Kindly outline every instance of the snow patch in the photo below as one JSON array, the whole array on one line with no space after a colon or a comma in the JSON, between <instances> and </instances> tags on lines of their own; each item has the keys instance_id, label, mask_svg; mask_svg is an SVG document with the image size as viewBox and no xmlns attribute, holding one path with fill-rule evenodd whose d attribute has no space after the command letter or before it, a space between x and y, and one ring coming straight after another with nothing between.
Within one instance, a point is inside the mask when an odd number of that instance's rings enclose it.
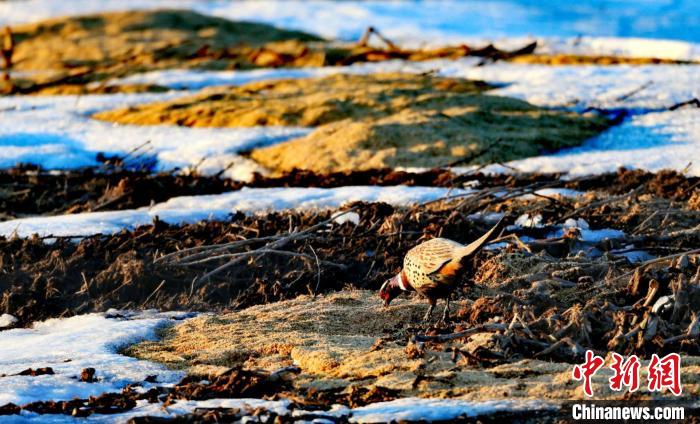
<instances>
[{"instance_id":1,"label":"snow patch","mask_svg":"<svg viewBox=\"0 0 700 424\"><path fill-rule=\"evenodd\" d=\"M499 400L479 402L444 399L403 398L387 402L381 402L353 409L350 416L350 421L357 423L375 423L403 421L444 421L490 414L501 412L517 412L550 410L554 408L551 404L540 401Z\"/></svg>"},{"instance_id":2,"label":"snow patch","mask_svg":"<svg viewBox=\"0 0 700 424\"><path fill-rule=\"evenodd\" d=\"M12 326L18 322L17 318L9 314L3 313L0 317L0 329L6 328Z\"/></svg>"},{"instance_id":3,"label":"snow patch","mask_svg":"<svg viewBox=\"0 0 700 424\"><path fill-rule=\"evenodd\" d=\"M299 210L336 208L344 204L357 201L374 202L383 202L398 206L403 206L435 200L450 195L463 195L469 191L430 187L393 186L389 187L367 186L347 186L331 189L315 188L244 188L240 190L216 195L187 196L172 198L165 202L153 206L130 210L85 213L56 216L24 218L0 222L0 235L26 237L36 234L43 237L87 236L97 234L112 234L125 229L132 229L138 226L150 224L156 216L161 220L170 224L194 223L203 220L225 220L231 214L237 212L250 213L285 210Z\"/></svg>"},{"instance_id":4,"label":"snow patch","mask_svg":"<svg viewBox=\"0 0 700 424\"><path fill-rule=\"evenodd\" d=\"M237 155L237 152L276 143L307 134L309 129L290 127L216 128L193 128L174 126L144 126L120 125L91 119L89 115L97 111L128 106L145 102L162 101L188 94L181 92L160 94L135 94L72 96L9 96L0 99L0 168L12 167L18 163L31 163L50 169L64 169L100 165L95 156L100 152L109 155L123 155L140 146L139 154L156 160L155 170L169 171L175 169L196 168L200 173L211 175L228 168L222 176L244 180L251 178L253 172L265 172L255 162Z\"/></svg>"},{"instance_id":5,"label":"snow patch","mask_svg":"<svg viewBox=\"0 0 700 424\"><path fill-rule=\"evenodd\" d=\"M317 417L313 422L324 422L322 417L328 417L328 422L334 422L339 418L346 418L353 423L377 423L403 421L445 421L470 417L486 416L497 413L521 413L551 411L558 409L557 404L531 400L524 401L516 400L470 401L455 399L438 399L404 398L386 402L380 402L352 409L337 405L328 411L317 411L293 409L290 402L286 400L272 401L245 398L241 399L213 399L201 401L177 401L165 408L160 404L150 404L146 401L138 401L136 408L125 413L112 415L103 415L95 414L86 418L76 419L68 416L56 415L41 415L23 412L21 416L10 417L13 423L22 423L41 418L42 422L61 423L94 422L98 423L123 422L135 417L148 416L166 418L172 418L193 412L197 408L209 409L220 408L235 408L243 410L253 410L259 408L284 416L302 417L307 414Z\"/></svg>"},{"instance_id":6,"label":"snow patch","mask_svg":"<svg viewBox=\"0 0 700 424\"><path fill-rule=\"evenodd\" d=\"M577 147L566 149L554 154L528 158L507 163L510 169L499 165L491 165L484 168L482 172L513 172L512 167L522 172L567 173L569 177L616 171L620 166L632 169L644 169L654 172L666 169L683 171L692 176L700 176L700 109L694 108L635 116L618 126L612 128Z\"/></svg>"},{"instance_id":7,"label":"snow patch","mask_svg":"<svg viewBox=\"0 0 700 424\"><path fill-rule=\"evenodd\" d=\"M173 383L182 378L183 372L172 371L160 365L117 354L120 347L146 339L155 339L155 329L168 323L169 317L152 313L148 318L108 319L102 314L91 314L62 319L52 319L34 324L33 328L8 330L0 332L0 374L7 374L1 378L0 406L10 402L20 405L39 400L69 400L76 397L83 398L108 392L118 392L129 383L142 382L148 375L158 375L159 383ZM36 368L51 367L56 374L32 377L14 375L28 368ZM89 367L96 368L97 383L84 383L73 377L80 375L81 370ZM143 383L148 388L150 383Z\"/></svg>"},{"instance_id":8,"label":"snow patch","mask_svg":"<svg viewBox=\"0 0 700 424\"><path fill-rule=\"evenodd\" d=\"M335 74L366 74L387 72L424 73L436 70L439 76L478 79L503 87L493 90L488 94L516 97L540 106L555 107L565 107L581 111L591 107L606 109L623 109L635 112L664 109L681 102L700 96L700 65L629 65L599 66L593 65L559 66L517 64L504 62L478 66L482 60L471 56L455 60L442 59L418 62L396 60L373 63L360 63L344 67L327 67L296 69L271 69L240 71L162 70L133 75L112 81L111 85L132 84L158 84L179 89L198 89L211 86L228 85L239 85L250 82L271 79L303 78L320 77Z\"/></svg>"}]
</instances>

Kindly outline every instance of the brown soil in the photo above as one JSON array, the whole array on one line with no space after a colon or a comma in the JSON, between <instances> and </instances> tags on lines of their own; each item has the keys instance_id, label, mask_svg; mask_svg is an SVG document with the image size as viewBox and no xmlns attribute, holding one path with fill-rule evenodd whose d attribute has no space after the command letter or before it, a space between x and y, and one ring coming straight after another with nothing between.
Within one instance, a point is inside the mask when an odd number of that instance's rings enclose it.
<instances>
[{"instance_id":1,"label":"brown soil","mask_svg":"<svg viewBox=\"0 0 700 424\"><path fill-rule=\"evenodd\" d=\"M168 173L153 174L146 172L129 171L121 170L114 172L97 169L89 169L57 173L44 171L35 168L19 167L0 171L0 221L27 216L44 215L55 215L104 210L115 210L130 209L148 205L154 202L162 202L174 196L213 194L240 188L241 184L230 180L196 175L175 175Z\"/></svg>"},{"instance_id":2,"label":"brown soil","mask_svg":"<svg viewBox=\"0 0 700 424\"><path fill-rule=\"evenodd\" d=\"M0 240L0 261L4 269L0 277L0 311L15 315L24 323L53 316L77 314L114 307L157 307L170 310L189 309L197 310L235 308L293 297L300 293L307 293L315 284L318 270L305 260L275 256L261 258L256 265L245 263L209 281L193 284L193 280L204 269L170 268L153 263L153 258L165 252L206 244L226 242L245 237L263 237L287 232L290 224L304 228L328 218L328 213L278 213L255 217L235 216L228 222L211 222L179 227L170 227L160 222L129 232L123 232L112 236L87 238L76 244L63 239L48 245L40 239L20 239ZM320 232L314 237L313 246L319 256L346 266L345 272L333 267L321 269L321 291L339 290L346 286L373 287L399 264L397 257L389 257L390 252L407 250L409 240L414 240L423 231L418 227L427 223L426 218L409 220L405 225L412 233L404 238L376 237L376 226L382 224L394 211L389 205L365 205L361 214L369 227L357 228L349 224L338 225L333 235ZM485 227L464 218L445 228L459 228L460 239L474 236ZM289 246L308 252L308 239ZM374 258L375 252L383 257L381 263ZM156 290L164 279L168 283Z\"/></svg>"},{"instance_id":3,"label":"brown soil","mask_svg":"<svg viewBox=\"0 0 700 424\"><path fill-rule=\"evenodd\" d=\"M506 176L482 177L482 198L398 210L382 204L358 204L359 226L348 223L317 231L309 238L293 242L283 248L303 255L313 249L323 262L320 267L311 259L263 255L207 280L194 279L222 262L182 267L152 262L155 257L184 248L287 233L290 227L305 228L328 218L329 213L280 213L253 217L235 216L228 222L172 227L160 223L107 237L89 237L77 243L61 240L49 245L38 239L0 240L0 293L0 312L16 315L22 325L38 319L116 308L147 308L208 310L219 314L199 317L163 331L162 341L143 343L127 349L127 353L186 369L194 376L207 377L209 385L192 376L173 389L161 389L141 395L146 399L186 399L219 395L240 396L244 393L292 399L301 406L356 405L410 395L473 399L529 398L557 400L582 398L581 387L570 379L572 362L580 363L583 351L634 353L646 359L652 353L682 352L684 395L688 397L700 389L700 348L696 337L678 338L693 328L694 312L700 307L700 256L693 254L638 268L612 251L631 245L662 256L699 247L698 213L687 200L697 197L697 182L672 172L657 174L623 170L614 174L566 183L581 189L604 185L608 192L591 192L577 199L535 197L506 199L494 193L547 186L544 176ZM403 253L423 239L441 236L464 242L477 238L490 224L468 215L478 211L506 212L509 224L522 213L543 214L545 228L508 230L513 234L541 239L524 247L514 244L498 251L481 251L454 294L453 319L445 326L420 326L427 302L415 296L403 296L384 309L375 289L400 268ZM540 240L571 213L597 228L614 227L628 232L625 240L584 243L571 238ZM49 413L91 413L111 404L128 408L134 397L118 394L102 401L43 402L22 407ZM679 307L653 314L643 302L655 285L659 288L647 306L666 294L680 300ZM594 380L597 397L618 399L621 395L607 390L608 369L597 374ZM299 375L270 385L269 372L292 365L300 367ZM185 419L191 420L240 413L233 411L200 411ZM287 183L313 178L307 172L287 177ZM16 414L19 406L0 406L0 413ZM529 329L518 326L508 329L510 322L525 322ZM638 190L631 194L611 196L611 192L627 193L630 187ZM341 270L327 262L345 265ZM644 399L646 392L631 397ZM318 283L319 296L312 296Z\"/></svg>"},{"instance_id":4,"label":"brown soil","mask_svg":"<svg viewBox=\"0 0 700 424\"><path fill-rule=\"evenodd\" d=\"M598 257L592 250L608 251L633 245L661 255L695 249L700 245L697 216L685 201L671 201L644 192L660 191L671 197L680 192L667 182L683 180L675 173L651 175L636 171L620 171L616 176L601 177L596 182L615 185L610 191L622 190L634 180L639 185L637 195L615 197L590 193L576 201L561 198L519 199L493 205L513 217L521 213L543 213L546 222L559 222L572 211L597 227L624 228L629 234L625 240L583 244L567 239L531 242L525 249L516 244L499 252L482 252L475 261L478 267L458 288L453 310L459 311L448 325L435 327L419 325L427 304L417 296L402 297L385 309L375 291L344 290L319 296L303 295L288 300L256 306L231 313L193 319L165 331L161 341L143 343L130 348L126 353L200 374L216 374L237 366L271 371L293 365L301 368L290 389L298 395L318 400L336 399L377 390L388 397L419 396L459 398L475 400L513 398L558 400L583 399L580 385L571 380L571 363L579 363L586 348L602 354L611 351L648 358L650 354L682 353L684 395L688 400L700 387L700 347L696 336L680 337L698 326L694 312L700 307L700 256L690 254L638 268L611 252ZM458 238L449 225L472 209L453 205L450 215L421 227L425 233ZM608 390L609 368L594 376L596 399L646 399L648 392L630 396ZM429 215L431 221L442 214L436 210L417 209L412 213L388 216L379 227L379 233L402 227L403 237L412 238L406 227L396 226L402 217ZM655 300L668 295L678 300L678 311L650 312ZM513 234L540 237L550 229L519 229ZM383 267L396 258L392 252L373 261L373 267ZM509 329L513 322L528 325ZM656 217L661 209L669 215ZM650 294L655 284L659 291Z\"/></svg>"},{"instance_id":5,"label":"brown soil","mask_svg":"<svg viewBox=\"0 0 700 424\"><path fill-rule=\"evenodd\" d=\"M232 127L266 125L289 125L318 126L317 130L307 136L269 147L252 150L251 158L271 169L282 172L296 168L321 172L357 170L403 166L437 167L459 161L466 164L479 164L513 160L576 145L604 130L609 124L605 118L543 109L519 100L481 94L488 86L483 83L461 79L402 74L376 74L372 75L337 75L321 78L257 82L164 103L156 103L97 113L94 118L127 124L155 125L164 123L191 126L215 126Z\"/></svg>"}]
</instances>

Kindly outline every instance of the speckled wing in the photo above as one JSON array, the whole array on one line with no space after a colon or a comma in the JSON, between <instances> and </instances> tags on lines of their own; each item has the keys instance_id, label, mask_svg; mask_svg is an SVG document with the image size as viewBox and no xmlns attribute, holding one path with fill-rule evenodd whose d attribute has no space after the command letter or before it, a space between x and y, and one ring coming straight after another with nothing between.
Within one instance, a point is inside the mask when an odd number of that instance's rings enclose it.
<instances>
[{"instance_id":1,"label":"speckled wing","mask_svg":"<svg viewBox=\"0 0 700 424\"><path fill-rule=\"evenodd\" d=\"M435 238L422 243L409 250L404 259L404 266L416 266L424 275L429 275L437 271L453 258L455 251L463 246L462 244L445 238Z\"/></svg>"}]
</instances>

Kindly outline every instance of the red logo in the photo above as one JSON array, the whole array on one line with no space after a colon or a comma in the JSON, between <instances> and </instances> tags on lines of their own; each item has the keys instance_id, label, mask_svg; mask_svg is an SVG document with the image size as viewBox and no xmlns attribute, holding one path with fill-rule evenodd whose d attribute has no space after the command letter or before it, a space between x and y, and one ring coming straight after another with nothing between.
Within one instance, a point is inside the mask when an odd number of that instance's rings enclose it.
<instances>
[{"instance_id":1,"label":"red logo","mask_svg":"<svg viewBox=\"0 0 700 424\"><path fill-rule=\"evenodd\" d=\"M572 373L573 379L579 381L583 379L584 383L583 388L585 395L589 397L593 396L591 381L592 376L601 368L604 363L604 359L600 356L596 356L593 351L588 350L586 353L586 361L584 364L575 366Z\"/></svg>"},{"instance_id":2,"label":"red logo","mask_svg":"<svg viewBox=\"0 0 700 424\"><path fill-rule=\"evenodd\" d=\"M658 355L653 354L648 367L648 390L652 392L667 389L677 397L682 393L680 355L672 352L660 359ZM613 376L609 378L609 388L614 391L622 391L625 387L631 393L637 391L640 386L640 370L641 364L639 359L636 355L632 355L626 359L617 353L611 353L613 363L609 367L613 372ZM574 366L572 374L573 379L577 381L583 381L583 392L588 397L593 397L591 379L604 363L604 359L589 350L586 354L586 359L583 364Z\"/></svg>"},{"instance_id":3,"label":"red logo","mask_svg":"<svg viewBox=\"0 0 700 424\"><path fill-rule=\"evenodd\" d=\"M649 378L648 387L648 391L661 391L667 387L675 396L679 396L682 392L680 377L680 365L681 357L676 353L671 353L660 359L657 354L653 354L648 369Z\"/></svg>"},{"instance_id":4,"label":"red logo","mask_svg":"<svg viewBox=\"0 0 700 424\"><path fill-rule=\"evenodd\" d=\"M640 363L639 358L635 355L630 356L625 362L623 357L616 353L612 353L614 363L609 367L613 370L614 374L609 380L609 387L614 391L621 391L625 385L630 393L635 392L639 387L639 373Z\"/></svg>"}]
</instances>

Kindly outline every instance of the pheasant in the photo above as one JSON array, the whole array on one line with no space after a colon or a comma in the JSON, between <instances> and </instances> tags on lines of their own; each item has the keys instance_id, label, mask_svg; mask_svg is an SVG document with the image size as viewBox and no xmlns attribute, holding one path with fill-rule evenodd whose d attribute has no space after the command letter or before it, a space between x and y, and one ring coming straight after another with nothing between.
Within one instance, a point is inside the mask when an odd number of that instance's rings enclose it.
<instances>
[{"instance_id":1,"label":"pheasant","mask_svg":"<svg viewBox=\"0 0 700 424\"><path fill-rule=\"evenodd\" d=\"M476 253L497 234L496 231L503 220L502 218L496 225L478 239L466 246L452 240L444 238L437 238L426 241L412 248L404 257L403 269L394 277L384 282L379 293L386 306L403 291L416 291L429 300L429 308L423 320L428 321L439 298L445 298L446 302L442 320L447 320L449 313L449 297L464 267L464 261Z\"/></svg>"}]
</instances>

